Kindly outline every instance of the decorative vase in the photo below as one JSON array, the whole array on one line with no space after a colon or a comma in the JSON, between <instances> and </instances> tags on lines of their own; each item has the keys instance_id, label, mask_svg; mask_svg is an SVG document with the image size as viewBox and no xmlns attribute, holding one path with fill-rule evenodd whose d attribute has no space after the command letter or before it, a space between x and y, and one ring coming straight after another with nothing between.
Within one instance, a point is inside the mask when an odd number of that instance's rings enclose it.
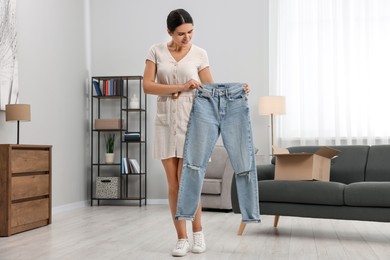
<instances>
[{"instance_id":1,"label":"decorative vase","mask_svg":"<svg viewBox=\"0 0 390 260\"><path fill-rule=\"evenodd\" d=\"M106 153L105 156L106 162L107 164L111 164L114 163L114 153Z\"/></svg>"},{"instance_id":2,"label":"decorative vase","mask_svg":"<svg viewBox=\"0 0 390 260\"><path fill-rule=\"evenodd\" d=\"M134 95L130 98L129 107L129 108L134 109L138 109L139 107L139 100L137 96L135 95L137 94L132 94Z\"/></svg>"}]
</instances>

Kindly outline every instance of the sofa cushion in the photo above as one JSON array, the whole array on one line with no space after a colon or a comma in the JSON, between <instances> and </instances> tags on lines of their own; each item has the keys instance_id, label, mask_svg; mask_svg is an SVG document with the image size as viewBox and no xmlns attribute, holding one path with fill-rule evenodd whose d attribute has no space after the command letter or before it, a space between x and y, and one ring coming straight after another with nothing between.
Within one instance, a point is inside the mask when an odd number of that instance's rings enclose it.
<instances>
[{"instance_id":1,"label":"sofa cushion","mask_svg":"<svg viewBox=\"0 0 390 260\"><path fill-rule=\"evenodd\" d=\"M366 172L365 181L390 181L390 145L375 145L370 148L367 161Z\"/></svg>"},{"instance_id":2,"label":"sofa cushion","mask_svg":"<svg viewBox=\"0 0 390 260\"><path fill-rule=\"evenodd\" d=\"M390 182L360 182L347 185L345 189L344 200L345 198L345 204L349 206L379 207L390 207Z\"/></svg>"},{"instance_id":3,"label":"sofa cushion","mask_svg":"<svg viewBox=\"0 0 390 260\"><path fill-rule=\"evenodd\" d=\"M364 181L365 170L368 154L370 147L365 145L347 145L343 146L330 146L333 148L340 150L341 152L338 157L334 158L331 165L331 173L330 180L336 182L341 182L347 184L351 183L356 182Z\"/></svg>"},{"instance_id":4,"label":"sofa cushion","mask_svg":"<svg viewBox=\"0 0 390 260\"><path fill-rule=\"evenodd\" d=\"M293 203L310 204L333 205L343 205L344 201L343 196L345 184L333 182L313 181L297 181L275 180L266 180L262 181L259 181L259 200L266 202L274 202Z\"/></svg>"},{"instance_id":5,"label":"sofa cushion","mask_svg":"<svg viewBox=\"0 0 390 260\"><path fill-rule=\"evenodd\" d=\"M201 194L208 194L219 195L221 194L222 186L222 179L204 179L202 190Z\"/></svg>"}]
</instances>

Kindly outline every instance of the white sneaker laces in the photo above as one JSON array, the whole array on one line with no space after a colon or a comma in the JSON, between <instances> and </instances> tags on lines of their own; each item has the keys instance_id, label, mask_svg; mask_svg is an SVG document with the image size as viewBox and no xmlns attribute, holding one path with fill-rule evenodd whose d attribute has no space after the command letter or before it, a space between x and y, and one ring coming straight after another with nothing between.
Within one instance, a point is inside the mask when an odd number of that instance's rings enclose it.
<instances>
[{"instance_id":1,"label":"white sneaker laces","mask_svg":"<svg viewBox=\"0 0 390 260\"><path fill-rule=\"evenodd\" d=\"M194 245L197 246L202 247L203 245L203 234L201 233L197 234L194 234Z\"/></svg>"},{"instance_id":2,"label":"white sneaker laces","mask_svg":"<svg viewBox=\"0 0 390 260\"><path fill-rule=\"evenodd\" d=\"M176 249L183 249L185 247L187 240L183 239L179 239L176 244Z\"/></svg>"}]
</instances>

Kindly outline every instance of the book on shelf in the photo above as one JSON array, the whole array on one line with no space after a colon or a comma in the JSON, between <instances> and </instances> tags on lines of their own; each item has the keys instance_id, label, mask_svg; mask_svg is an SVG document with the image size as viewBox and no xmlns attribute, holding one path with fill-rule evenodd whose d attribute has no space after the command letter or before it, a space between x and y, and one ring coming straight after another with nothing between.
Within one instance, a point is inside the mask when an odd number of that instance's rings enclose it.
<instances>
[{"instance_id":1,"label":"book on shelf","mask_svg":"<svg viewBox=\"0 0 390 260\"><path fill-rule=\"evenodd\" d=\"M139 164L137 160L136 159L126 158L122 158L122 174L139 174L141 173L141 169Z\"/></svg>"},{"instance_id":2,"label":"book on shelf","mask_svg":"<svg viewBox=\"0 0 390 260\"><path fill-rule=\"evenodd\" d=\"M109 96L109 82L110 81L106 80L102 82L104 82L104 91L103 91L105 96Z\"/></svg>"},{"instance_id":3,"label":"book on shelf","mask_svg":"<svg viewBox=\"0 0 390 260\"><path fill-rule=\"evenodd\" d=\"M127 160L127 158L122 158L122 174L128 174L129 172Z\"/></svg>"},{"instance_id":4,"label":"book on shelf","mask_svg":"<svg viewBox=\"0 0 390 260\"><path fill-rule=\"evenodd\" d=\"M98 80L97 79L93 79L93 85L95 90L96 96L102 96L102 93L100 88L100 84Z\"/></svg>"},{"instance_id":5,"label":"book on shelf","mask_svg":"<svg viewBox=\"0 0 390 260\"><path fill-rule=\"evenodd\" d=\"M129 159L129 164L132 166L133 172L131 173L135 174L139 174L141 173L140 168L140 167L137 160L135 159Z\"/></svg>"},{"instance_id":6,"label":"book on shelf","mask_svg":"<svg viewBox=\"0 0 390 260\"><path fill-rule=\"evenodd\" d=\"M114 84L115 88L114 86L114 95L119 96L123 96L123 91L124 81L121 79L119 79L115 81Z\"/></svg>"}]
</instances>

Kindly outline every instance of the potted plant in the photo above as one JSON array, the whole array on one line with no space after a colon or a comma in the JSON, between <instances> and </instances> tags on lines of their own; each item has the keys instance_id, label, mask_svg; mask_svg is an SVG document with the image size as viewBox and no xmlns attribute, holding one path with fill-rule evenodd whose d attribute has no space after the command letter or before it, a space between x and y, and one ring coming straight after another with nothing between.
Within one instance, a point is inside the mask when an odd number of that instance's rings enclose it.
<instances>
[{"instance_id":1,"label":"potted plant","mask_svg":"<svg viewBox=\"0 0 390 260\"><path fill-rule=\"evenodd\" d=\"M108 135L104 135L105 140L106 152L105 156L106 158L106 163L114 163L114 148L115 138L115 134L106 134Z\"/></svg>"}]
</instances>

